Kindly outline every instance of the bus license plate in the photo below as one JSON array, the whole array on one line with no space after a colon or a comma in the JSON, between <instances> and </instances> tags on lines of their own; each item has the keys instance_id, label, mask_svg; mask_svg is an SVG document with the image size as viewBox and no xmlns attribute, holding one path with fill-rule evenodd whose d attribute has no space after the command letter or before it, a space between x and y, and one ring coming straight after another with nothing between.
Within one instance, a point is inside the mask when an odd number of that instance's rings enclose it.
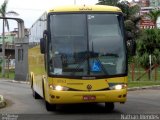
<instances>
[{"instance_id":1,"label":"bus license plate","mask_svg":"<svg viewBox=\"0 0 160 120\"><path fill-rule=\"evenodd\" d=\"M96 100L96 96L83 96L83 100Z\"/></svg>"}]
</instances>

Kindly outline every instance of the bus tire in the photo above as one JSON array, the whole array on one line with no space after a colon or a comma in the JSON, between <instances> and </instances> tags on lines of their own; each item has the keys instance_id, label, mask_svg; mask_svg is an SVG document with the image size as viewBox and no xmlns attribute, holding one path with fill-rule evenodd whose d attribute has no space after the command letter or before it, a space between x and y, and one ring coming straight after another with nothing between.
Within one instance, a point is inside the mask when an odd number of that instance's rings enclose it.
<instances>
[{"instance_id":1,"label":"bus tire","mask_svg":"<svg viewBox=\"0 0 160 120\"><path fill-rule=\"evenodd\" d=\"M114 103L112 102L106 102L105 105L105 111L108 112L112 112L114 109Z\"/></svg>"},{"instance_id":2,"label":"bus tire","mask_svg":"<svg viewBox=\"0 0 160 120\"><path fill-rule=\"evenodd\" d=\"M56 104L51 104L46 101L45 102L47 111L56 111Z\"/></svg>"},{"instance_id":3,"label":"bus tire","mask_svg":"<svg viewBox=\"0 0 160 120\"><path fill-rule=\"evenodd\" d=\"M34 99L41 99L40 95L35 91L34 90L32 87L32 92Z\"/></svg>"},{"instance_id":4,"label":"bus tire","mask_svg":"<svg viewBox=\"0 0 160 120\"><path fill-rule=\"evenodd\" d=\"M42 84L43 92L43 98L45 102L45 104L47 111L55 111L56 109L56 105L55 104L51 104L47 102L45 96L46 98L45 93L44 80L42 80Z\"/></svg>"},{"instance_id":5,"label":"bus tire","mask_svg":"<svg viewBox=\"0 0 160 120\"><path fill-rule=\"evenodd\" d=\"M41 96L34 90L33 83L33 78L32 80L32 86L31 84L33 98L36 99L41 99Z\"/></svg>"},{"instance_id":6,"label":"bus tire","mask_svg":"<svg viewBox=\"0 0 160 120\"><path fill-rule=\"evenodd\" d=\"M44 101L45 99L45 90L44 83L44 79L42 79L42 84L43 96Z\"/></svg>"},{"instance_id":7,"label":"bus tire","mask_svg":"<svg viewBox=\"0 0 160 120\"><path fill-rule=\"evenodd\" d=\"M33 79L30 75L30 80L31 84L29 85L31 85L31 89L33 89Z\"/></svg>"}]
</instances>

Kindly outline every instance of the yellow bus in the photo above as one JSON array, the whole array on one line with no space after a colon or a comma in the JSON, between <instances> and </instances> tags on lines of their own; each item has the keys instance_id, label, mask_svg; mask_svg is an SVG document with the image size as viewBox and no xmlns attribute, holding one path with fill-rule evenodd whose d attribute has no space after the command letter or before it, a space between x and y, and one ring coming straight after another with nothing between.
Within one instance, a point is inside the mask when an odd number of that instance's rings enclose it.
<instances>
[{"instance_id":1,"label":"yellow bus","mask_svg":"<svg viewBox=\"0 0 160 120\"><path fill-rule=\"evenodd\" d=\"M34 98L36 99L40 97L45 100L46 108L48 111L52 111L56 110L56 106L60 104L89 103L105 103L106 111L113 111L115 102L124 103L126 102L127 90L127 62L126 39L125 35L123 15L120 9L116 7L101 5L93 5L91 6L83 5L81 6L69 6L57 7L50 10L42 15L32 26L30 30L30 34L29 38L30 40L29 57L29 77Z\"/></svg>"}]
</instances>

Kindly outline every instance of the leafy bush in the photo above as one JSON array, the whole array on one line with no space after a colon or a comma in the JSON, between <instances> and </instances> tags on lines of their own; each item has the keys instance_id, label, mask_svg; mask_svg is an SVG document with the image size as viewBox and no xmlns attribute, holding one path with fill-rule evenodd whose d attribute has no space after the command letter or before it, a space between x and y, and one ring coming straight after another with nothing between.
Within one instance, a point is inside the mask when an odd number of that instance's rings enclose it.
<instances>
[{"instance_id":1,"label":"leafy bush","mask_svg":"<svg viewBox=\"0 0 160 120\"><path fill-rule=\"evenodd\" d=\"M139 62L142 66L142 67L147 68L149 68L149 55L153 56L152 57L152 64L159 64L160 62L160 43L159 45L160 41L160 30L158 29L147 29L143 31L141 36L137 41L137 58Z\"/></svg>"}]
</instances>

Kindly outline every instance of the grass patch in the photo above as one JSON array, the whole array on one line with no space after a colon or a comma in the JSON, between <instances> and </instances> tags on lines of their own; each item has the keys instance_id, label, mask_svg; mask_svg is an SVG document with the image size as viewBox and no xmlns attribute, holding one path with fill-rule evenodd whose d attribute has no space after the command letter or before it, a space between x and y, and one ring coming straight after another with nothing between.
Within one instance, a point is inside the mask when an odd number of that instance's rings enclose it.
<instances>
[{"instance_id":1,"label":"grass patch","mask_svg":"<svg viewBox=\"0 0 160 120\"><path fill-rule=\"evenodd\" d=\"M134 64L136 65L134 67L134 71L132 74L132 66L130 65L128 65L128 79L131 80L133 79L135 81L150 81L149 78L148 72L143 68L139 65ZM151 75L151 80L153 81L160 80L159 77L160 79L160 67L156 67L158 68L152 70Z\"/></svg>"},{"instance_id":2,"label":"grass patch","mask_svg":"<svg viewBox=\"0 0 160 120\"><path fill-rule=\"evenodd\" d=\"M156 70L154 69L152 70L151 75L151 80L149 80L149 77L147 72L139 65L137 65L135 64L133 79L132 78L132 70L131 65L127 66L129 67L128 76L128 86L129 88L134 87L138 87L149 86L156 85L160 85L160 67L156 68Z\"/></svg>"},{"instance_id":3,"label":"grass patch","mask_svg":"<svg viewBox=\"0 0 160 120\"><path fill-rule=\"evenodd\" d=\"M6 69L5 74L5 78L8 79L12 79L12 81L15 77L15 73L14 69L12 69L8 72ZM2 78L2 75L0 71L0 78Z\"/></svg>"},{"instance_id":4,"label":"grass patch","mask_svg":"<svg viewBox=\"0 0 160 120\"><path fill-rule=\"evenodd\" d=\"M156 85L160 85L160 81L130 81L129 80L128 85L129 88L134 87L138 87L149 86Z\"/></svg>"}]
</instances>

